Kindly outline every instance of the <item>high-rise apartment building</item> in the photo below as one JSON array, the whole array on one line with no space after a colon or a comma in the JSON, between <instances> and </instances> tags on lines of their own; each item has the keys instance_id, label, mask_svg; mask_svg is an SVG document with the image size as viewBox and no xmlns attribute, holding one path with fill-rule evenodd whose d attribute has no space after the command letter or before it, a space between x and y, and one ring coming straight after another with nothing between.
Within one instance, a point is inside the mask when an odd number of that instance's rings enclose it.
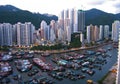
<instances>
[{"instance_id":1,"label":"high-rise apartment building","mask_svg":"<svg viewBox=\"0 0 120 84\"><path fill-rule=\"evenodd\" d=\"M94 40L92 41L98 41L99 39L99 29L96 24L93 28L93 34L94 38L93 36Z\"/></svg>"},{"instance_id":2,"label":"high-rise apartment building","mask_svg":"<svg viewBox=\"0 0 120 84\"><path fill-rule=\"evenodd\" d=\"M87 39L88 43L93 42L91 41L95 41L94 35L95 37L94 30L95 29L93 25L92 24L88 26L87 27Z\"/></svg>"},{"instance_id":3,"label":"high-rise apartment building","mask_svg":"<svg viewBox=\"0 0 120 84\"><path fill-rule=\"evenodd\" d=\"M93 26L92 24L88 26L87 27L87 39L88 43L92 42L93 41L98 41L99 39L99 28L97 26Z\"/></svg>"},{"instance_id":4,"label":"high-rise apartment building","mask_svg":"<svg viewBox=\"0 0 120 84\"><path fill-rule=\"evenodd\" d=\"M70 9L69 12L70 25L71 31L71 35L73 33L74 29L74 16L75 18L74 13L74 9Z\"/></svg>"},{"instance_id":5,"label":"high-rise apartment building","mask_svg":"<svg viewBox=\"0 0 120 84\"><path fill-rule=\"evenodd\" d=\"M65 35L64 30L61 28L59 28L58 31L58 40L61 42L65 40L65 36L64 38Z\"/></svg>"},{"instance_id":6,"label":"high-rise apartment building","mask_svg":"<svg viewBox=\"0 0 120 84\"><path fill-rule=\"evenodd\" d=\"M64 38L68 40L68 36L71 37L70 35L73 33L78 32L78 15L77 10L73 9L68 9L63 11L62 11L59 17L58 22L59 25L57 29L58 30L58 28L62 28L62 29L64 32ZM71 32L67 32L70 30L71 30ZM58 35L58 31L57 33L56 35ZM59 38L60 40L61 35ZM69 35L67 34L70 33ZM60 31L59 32L60 34ZM70 39L69 40L70 42Z\"/></svg>"},{"instance_id":7,"label":"high-rise apartment building","mask_svg":"<svg viewBox=\"0 0 120 84\"><path fill-rule=\"evenodd\" d=\"M71 34L75 32L78 32L78 13L76 9L69 9L62 11L60 15L58 21L61 29L62 27L64 31L66 27L66 22L67 22L69 18L70 22Z\"/></svg>"},{"instance_id":8,"label":"high-rise apartment building","mask_svg":"<svg viewBox=\"0 0 120 84\"><path fill-rule=\"evenodd\" d=\"M43 40L47 40L47 27L48 27L46 22L43 20L40 25L41 27L40 26L41 30L41 39Z\"/></svg>"},{"instance_id":9,"label":"high-rise apartment building","mask_svg":"<svg viewBox=\"0 0 120 84\"><path fill-rule=\"evenodd\" d=\"M116 84L119 84L120 82L120 26L119 29L119 36L118 49L118 53L117 66L117 71L116 80Z\"/></svg>"},{"instance_id":10,"label":"high-rise apartment building","mask_svg":"<svg viewBox=\"0 0 120 84\"><path fill-rule=\"evenodd\" d=\"M82 31L82 32L84 31L85 23L85 12L83 11L78 12L76 9L66 9L68 10L63 10L60 14L57 22L53 20L51 20L49 27L45 21L42 21L40 24L40 28L37 33L38 39L39 41L39 39L43 41L44 40L48 41L46 40L48 40L52 42L56 40L63 40L62 42L66 41L70 42L71 40L71 34L76 33L77 31L77 33ZM80 24L79 25L79 30L78 27L78 20ZM79 15L79 21L78 18L78 13Z\"/></svg>"},{"instance_id":11,"label":"high-rise apartment building","mask_svg":"<svg viewBox=\"0 0 120 84\"><path fill-rule=\"evenodd\" d=\"M78 32L78 12L75 8L74 10L74 17L73 15L74 19L73 29L73 33Z\"/></svg>"},{"instance_id":12,"label":"high-rise apartment building","mask_svg":"<svg viewBox=\"0 0 120 84\"><path fill-rule=\"evenodd\" d=\"M91 32L90 28L91 30L90 26L87 26L87 35L86 39L87 37L87 42L90 43L91 41L91 34L90 30Z\"/></svg>"},{"instance_id":13,"label":"high-rise apartment building","mask_svg":"<svg viewBox=\"0 0 120 84\"><path fill-rule=\"evenodd\" d=\"M56 29L56 25L55 20L51 20L50 23L50 29L51 27L54 31L55 33Z\"/></svg>"},{"instance_id":14,"label":"high-rise apartment building","mask_svg":"<svg viewBox=\"0 0 120 84\"><path fill-rule=\"evenodd\" d=\"M70 26L68 26L66 27L67 31L67 39L66 39L70 44L71 40L71 30Z\"/></svg>"},{"instance_id":15,"label":"high-rise apartment building","mask_svg":"<svg viewBox=\"0 0 120 84\"><path fill-rule=\"evenodd\" d=\"M58 32L58 28L59 26L57 22L54 21L56 20L51 20L50 25L50 29L53 29L54 32L56 37L58 37L58 33L56 32Z\"/></svg>"},{"instance_id":16,"label":"high-rise apartment building","mask_svg":"<svg viewBox=\"0 0 120 84\"><path fill-rule=\"evenodd\" d=\"M84 32L85 30L85 12L82 10L78 10L78 31L80 32Z\"/></svg>"},{"instance_id":17,"label":"high-rise apartment building","mask_svg":"<svg viewBox=\"0 0 120 84\"><path fill-rule=\"evenodd\" d=\"M103 40L104 38L104 30L103 25L100 25L99 30L99 40Z\"/></svg>"},{"instance_id":18,"label":"high-rise apartment building","mask_svg":"<svg viewBox=\"0 0 120 84\"><path fill-rule=\"evenodd\" d=\"M120 25L120 21L116 20L116 22L115 20L113 24L112 22L112 35L111 39L115 42L118 42L119 36L119 31Z\"/></svg>"},{"instance_id":19,"label":"high-rise apartment building","mask_svg":"<svg viewBox=\"0 0 120 84\"><path fill-rule=\"evenodd\" d=\"M104 25L104 39L108 39L109 37L109 25Z\"/></svg>"},{"instance_id":20,"label":"high-rise apartment building","mask_svg":"<svg viewBox=\"0 0 120 84\"><path fill-rule=\"evenodd\" d=\"M29 22L25 22L27 23L23 24L19 22L17 24L17 45L20 46L31 46L29 45L33 44L33 35L35 31L35 27L33 26L34 25Z\"/></svg>"},{"instance_id":21,"label":"high-rise apartment building","mask_svg":"<svg viewBox=\"0 0 120 84\"><path fill-rule=\"evenodd\" d=\"M13 45L17 45L17 24L16 24L14 25L13 26L12 31L12 35Z\"/></svg>"},{"instance_id":22,"label":"high-rise apartment building","mask_svg":"<svg viewBox=\"0 0 120 84\"><path fill-rule=\"evenodd\" d=\"M84 35L81 31L80 36L80 41L82 44L83 47L84 43Z\"/></svg>"},{"instance_id":23,"label":"high-rise apartment building","mask_svg":"<svg viewBox=\"0 0 120 84\"><path fill-rule=\"evenodd\" d=\"M12 40L12 25L9 23L2 23L4 24L0 24L0 45L3 46L12 46L13 41Z\"/></svg>"},{"instance_id":24,"label":"high-rise apartment building","mask_svg":"<svg viewBox=\"0 0 120 84\"><path fill-rule=\"evenodd\" d=\"M64 10L60 13L58 21L59 23L59 28L62 28L64 31Z\"/></svg>"},{"instance_id":25,"label":"high-rise apartment building","mask_svg":"<svg viewBox=\"0 0 120 84\"><path fill-rule=\"evenodd\" d=\"M34 40L33 35L35 31L35 26L32 26L34 25L30 22L25 22L26 34L26 40L27 42L25 43L29 43L27 45L33 44L33 38Z\"/></svg>"},{"instance_id":26,"label":"high-rise apartment building","mask_svg":"<svg viewBox=\"0 0 120 84\"><path fill-rule=\"evenodd\" d=\"M55 41L56 37L55 33L53 28L51 28L50 31L50 41L53 42Z\"/></svg>"}]
</instances>

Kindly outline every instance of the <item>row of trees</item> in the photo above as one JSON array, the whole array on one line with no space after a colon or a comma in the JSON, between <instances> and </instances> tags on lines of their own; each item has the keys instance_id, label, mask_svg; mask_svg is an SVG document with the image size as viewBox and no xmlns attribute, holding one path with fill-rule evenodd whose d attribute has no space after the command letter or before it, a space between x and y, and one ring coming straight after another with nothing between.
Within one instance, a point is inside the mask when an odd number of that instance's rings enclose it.
<instances>
[{"instance_id":1,"label":"row of trees","mask_svg":"<svg viewBox=\"0 0 120 84\"><path fill-rule=\"evenodd\" d=\"M65 44L67 45L60 43L56 44L52 46L43 46L41 45L32 47L31 50L54 50L67 49L74 48L81 47L80 36L79 35L81 34L77 33L72 34L72 38L71 36L72 39L69 45ZM66 43L68 43L67 41Z\"/></svg>"},{"instance_id":2,"label":"row of trees","mask_svg":"<svg viewBox=\"0 0 120 84\"><path fill-rule=\"evenodd\" d=\"M57 45L49 46L43 46L41 45L32 47L31 50L58 50L63 48L65 47L61 44L55 44Z\"/></svg>"},{"instance_id":3,"label":"row of trees","mask_svg":"<svg viewBox=\"0 0 120 84\"><path fill-rule=\"evenodd\" d=\"M0 51L9 51L9 47L7 46L0 46Z\"/></svg>"}]
</instances>

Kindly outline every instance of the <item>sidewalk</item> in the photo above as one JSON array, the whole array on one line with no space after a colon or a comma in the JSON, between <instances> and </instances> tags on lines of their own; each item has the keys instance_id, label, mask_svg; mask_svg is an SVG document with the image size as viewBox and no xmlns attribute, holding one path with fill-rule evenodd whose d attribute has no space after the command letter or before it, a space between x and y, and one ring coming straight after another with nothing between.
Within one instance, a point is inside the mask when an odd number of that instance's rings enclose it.
<instances>
[{"instance_id":1,"label":"sidewalk","mask_svg":"<svg viewBox=\"0 0 120 84\"><path fill-rule=\"evenodd\" d=\"M116 73L110 72L106 79L103 81L103 84L115 84L116 77Z\"/></svg>"},{"instance_id":2,"label":"sidewalk","mask_svg":"<svg viewBox=\"0 0 120 84\"><path fill-rule=\"evenodd\" d=\"M110 70L110 72L105 79L105 81L104 79L102 84L115 84L116 76L117 72L116 74L117 67L117 64L115 64Z\"/></svg>"}]
</instances>

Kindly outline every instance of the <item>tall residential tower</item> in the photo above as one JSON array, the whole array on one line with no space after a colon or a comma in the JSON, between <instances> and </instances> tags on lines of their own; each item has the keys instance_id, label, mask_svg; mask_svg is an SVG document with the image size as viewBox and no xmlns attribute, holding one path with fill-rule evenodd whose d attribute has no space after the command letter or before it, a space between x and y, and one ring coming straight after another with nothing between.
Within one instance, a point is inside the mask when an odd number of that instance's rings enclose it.
<instances>
[{"instance_id":1,"label":"tall residential tower","mask_svg":"<svg viewBox=\"0 0 120 84\"><path fill-rule=\"evenodd\" d=\"M119 36L118 49L118 58L117 63L118 61L117 65L118 63L117 73L116 80L116 84L120 84L120 26L119 29Z\"/></svg>"},{"instance_id":2,"label":"tall residential tower","mask_svg":"<svg viewBox=\"0 0 120 84\"><path fill-rule=\"evenodd\" d=\"M35 26L34 28L33 24L30 23L32 22L27 22L24 24L23 24L19 22L17 24L17 45L20 46L31 46L29 45L33 44L33 35L35 30Z\"/></svg>"},{"instance_id":3,"label":"tall residential tower","mask_svg":"<svg viewBox=\"0 0 120 84\"><path fill-rule=\"evenodd\" d=\"M3 46L12 46L13 41L12 40L12 25L9 23L2 23L4 24L0 24L0 45Z\"/></svg>"},{"instance_id":4,"label":"tall residential tower","mask_svg":"<svg viewBox=\"0 0 120 84\"><path fill-rule=\"evenodd\" d=\"M112 24L112 38L111 38L114 42L118 42L119 36L119 31L120 25L120 21L117 20L113 22L115 23Z\"/></svg>"},{"instance_id":5,"label":"tall residential tower","mask_svg":"<svg viewBox=\"0 0 120 84\"><path fill-rule=\"evenodd\" d=\"M85 12L82 10L78 10L78 31L80 32L84 32L85 30Z\"/></svg>"}]
</instances>

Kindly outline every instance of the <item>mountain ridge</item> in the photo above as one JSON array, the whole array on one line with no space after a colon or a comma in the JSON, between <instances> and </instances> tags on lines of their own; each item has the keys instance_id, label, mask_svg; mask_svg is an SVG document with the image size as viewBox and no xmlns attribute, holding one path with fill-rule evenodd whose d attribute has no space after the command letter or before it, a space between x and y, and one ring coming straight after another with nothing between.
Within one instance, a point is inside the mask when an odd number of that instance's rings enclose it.
<instances>
[{"instance_id":1,"label":"mountain ridge","mask_svg":"<svg viewBox=\"0 0 120 84\"><path fill-rule=\"evenodd\" d=\"M48 25L52 19L53 20L57 21L58 19L58 17L54 15L49 16L44 14L37 13L33 13L27 10L22 10L11 5L7 5L3 6L4 5L0 6L0 23L7 23L16 24L18 22L23 22L21 23L27 22L31 22L34 26L35 24L35 26L37 30L40 26L40 22L43 20L45 20L47 23ZM16 11L14 11L15 8Z\"/></svg>"},{"instance_id":2,"label":"mountain ridge","mask_svg":"<svg viewBox=\"0 0 120 84\"><path fill-rule=\"evenodd\" d=\"M85 11L85 20L88 20L86 22L86 26L91 24L95 25L99 25L97 26L102 25L109 25L110 27L110 32L112 29L112 23L116 20L120 20L120 13L117 14L107 13L103 11L96 9L91 9L87 11Z\"/></svg>"},{"instance_id":3,"label":"mountain ridge","mask_svg":"<svg viewBox=\"0 0 120 84\"><path fill-rule=\"evenodd\" d=\"M10 5L0 5L0 12L3 11L19 11L22 10L14 6Z\"/></svg>"},{"instance_id":4,"label":"mountain ridge","mask_svg":"<svg viewBox=\"0 0 120 84\"><path fill-rule=\"evenodd\" d=\"M3 22L14 24L18 22L23 22L21 23L28 22L32 22L33 24L33 26L34 24L37 30L40 26L40 22L43 20L45 20L47 23L48 25L52 19L53 20L57 21L58 19L59 18L55 15L51 15L47 13L43 14L37 13L33 13L27 10L23 10L18 8L11 5L1 5L0 8L0 23L5 23ZM112 22L113 24L114 20L120 20L120 13L117 14L107 13L98 9L94 8L93 9L87 10L85 12L85 21L86 25L85 23L86 26L91 24L96 25L108 25L110 26L110 30L111 30Z\"/></svg>"}]
</instances>

